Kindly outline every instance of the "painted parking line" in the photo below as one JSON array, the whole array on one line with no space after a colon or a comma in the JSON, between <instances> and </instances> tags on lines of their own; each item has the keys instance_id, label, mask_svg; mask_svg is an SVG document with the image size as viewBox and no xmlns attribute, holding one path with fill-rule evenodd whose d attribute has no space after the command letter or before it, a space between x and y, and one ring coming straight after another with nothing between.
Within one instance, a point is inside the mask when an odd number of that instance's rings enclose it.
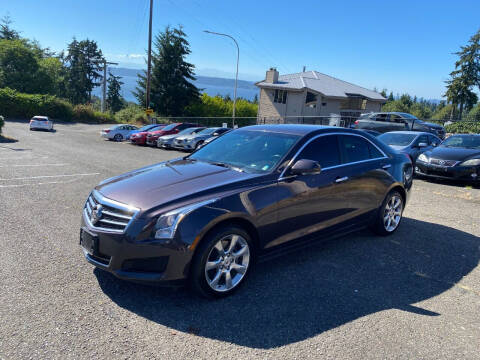
<instances>
[{"instance_id":1,"label":"painted parking line","mask_svg":"<svg viewBox=\"0 0 480 360\"><path fill-rule=\"evenodd\" d=\"M23 164L5 165L0 165L1 168L10 167L33 167L52 166L66 166L70 164L65 163L61 163L59 164Z\"/></svg>"},{"instance_id":2,"label":"painted parking line","mask_svg":"<svg viewBox=\"0 0 480 360\"><path fill-rule=\"evenodd\" d=\"M74 177L91 176L100 175L100 173L83 173L81 174L70 174L50 175L37 176L27 177L7 178L0 178L0 181L23 180L37 179L44 178L53 178L70 177Z\"/></svg>"},{"instance_id":3,"label":"painted parking line","mask_svg":"<svg viewBox=\"0 0 480 360\"><path fill-rule=\"evenodd\" d=\"M65 181L53 181L43 182L33 183L19 184L15 184L1 185L0 183L0 188L16 188L28 186L39 186L43 185L60 184L66 184L76 182L74 181L79 180L76 178Z\"/></svg>"}]
</instances>

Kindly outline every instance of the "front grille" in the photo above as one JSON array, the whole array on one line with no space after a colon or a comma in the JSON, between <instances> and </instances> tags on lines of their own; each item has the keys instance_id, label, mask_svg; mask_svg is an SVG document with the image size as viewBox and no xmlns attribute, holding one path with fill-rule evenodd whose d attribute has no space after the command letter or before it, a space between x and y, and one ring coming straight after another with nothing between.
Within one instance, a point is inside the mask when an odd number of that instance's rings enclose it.
<instances>
[{"instance_id":1,"label":"front grille","mask_svg":"<svg viewBox=\"0 0 480 360\"><path fill-rule=\"evenodd\" d=\"M86 219L93 228L114 232L118 232L123 233L131 220L136 214L137 210L105 198L95 191L90 194L85 204L84 211Z\"/></svg>"},{"instance_id":2,"label":"front grille","mask_svg":"<svg viewBox=\"0 0 480 360\"><path fill-rule=\"evenodd\" d=\"M456 165L459 162L455 160L444 160L431 158L430 161L431 164L435 165L439 165L448 167L452 167Z\"/></svg>"}]
</instances>

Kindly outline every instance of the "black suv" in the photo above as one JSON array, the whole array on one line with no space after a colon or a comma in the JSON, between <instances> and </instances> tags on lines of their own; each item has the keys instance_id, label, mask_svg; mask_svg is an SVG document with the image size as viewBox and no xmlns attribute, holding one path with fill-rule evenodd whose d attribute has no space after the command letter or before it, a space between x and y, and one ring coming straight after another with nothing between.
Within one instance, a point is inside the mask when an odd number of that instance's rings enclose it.
<instances>
[{"instance_id":1,"label":"black suv","mask_svg":"<svg viewBox=\"0 0 480 360\"><path fill-rule=\"evenodd\" d=\"M401 131L405 130L427 132L434 134L443 140L445 137L445 130L443 126L433 123L425 122L408 113L398 112L386 112L382 113L371 113L363 115L357 120L354 123L353 128L357 129L372 130L383 133L391 131Z\"/></svg>"}]
</instances>

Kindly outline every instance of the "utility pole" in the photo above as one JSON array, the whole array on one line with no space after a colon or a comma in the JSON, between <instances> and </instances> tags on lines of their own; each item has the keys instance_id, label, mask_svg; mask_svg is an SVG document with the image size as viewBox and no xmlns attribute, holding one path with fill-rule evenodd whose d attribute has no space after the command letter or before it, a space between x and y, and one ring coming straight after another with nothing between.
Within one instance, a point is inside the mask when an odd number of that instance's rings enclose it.
<instances>
[{"instance_id":1,"label":"utility pole","mask_svg":"<svg viewBox=\"0 0 480 360\"><path fill-rule=\"evenodd\" d=\"M106 93L107 73L107 64L110 65L118 65L118 63L105 61L107 60L106 59L102 59L101 62L103 62L103 73L104 73L103 77L102 88L102 92L101 111L104 112L105 112L106 108Z\"/></svg>"},{"instance_id":2,"label":"utility pole","mask_svg":"<svg viewBox=\"0 0 480 360\"><path fill-rule=\"evenodd\" d=\"M150 95L151 79L150 81L151 75L151 58L152 36L152 20L153 4L153 0L150 0L149 26L148 50L147 70L146 89L146 110L150 109ZM150 113L147 114L149 121L150 119Z\"/></svg>"},{"instance_id":3,"label":"utility pole","mask_svg":"<svg viewBox=\"0 0 480 360\"><path fill-rule=\"evenodd\" d=\"M238 72L239 64L239 46L236 40L231 36L227 34L219 33L207 30L204 30L204 32L211 34L227 37L233 40L237 48L236 72L234 90L233 106L232 117L232 128L236 127L235 126L236 107L237 93Z\"/></svg>"}]
</instances>

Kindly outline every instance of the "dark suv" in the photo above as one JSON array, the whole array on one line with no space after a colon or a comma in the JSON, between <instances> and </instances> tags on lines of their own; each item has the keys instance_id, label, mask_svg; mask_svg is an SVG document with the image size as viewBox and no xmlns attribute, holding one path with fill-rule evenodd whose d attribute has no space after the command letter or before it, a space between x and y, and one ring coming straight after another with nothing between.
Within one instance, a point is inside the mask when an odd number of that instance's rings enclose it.
<instances>
[{"instance_id":1,"label":"dark suv","mask_svg":"<svg viewBox=\"0 0 480 360\"><path fill-rule=\"evenodd\" d=\"M428 132L437 136L443 140L445 137L445 130L443 126L433 123L425 122L408 113L398 112L385 112L383 113L371 113L362 115L359 119L354 122L353 128L357 129L374 130L383 133L391 131L401 131L408 130L413 131Z\"/></svg>"}]
</instances>

